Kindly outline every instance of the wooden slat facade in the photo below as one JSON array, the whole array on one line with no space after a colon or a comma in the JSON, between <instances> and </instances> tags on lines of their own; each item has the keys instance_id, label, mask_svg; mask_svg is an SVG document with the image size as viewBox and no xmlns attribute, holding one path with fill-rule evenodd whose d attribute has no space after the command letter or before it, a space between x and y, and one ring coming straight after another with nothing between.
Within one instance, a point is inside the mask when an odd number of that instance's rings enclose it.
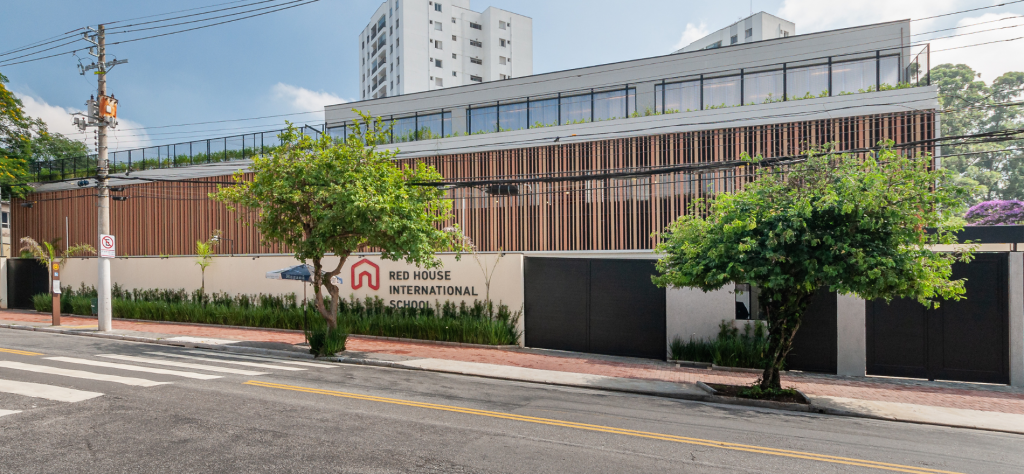
<instances>
[{"instance_id":1,"label":"wooden slat facade","mask_svg":"<svg viewBox=\"0 0 1024 474\"><path fill-rule=\"evenodd\" d=\"M699 173L678 173L639 178L520 185L520 196L494 197L470 187L451 190L455 217L449 224L459 224L481 251L544 251L649 249L658 243L654 235L685 211L691 199L739 189L749 178L750 169L740 168ZM934 111L912 112L675 133L403 160L432 164L448 180L492 179L535 175L568 174L626 168L738 160L743 152L768 158L793 155L831 141L839 151L873 146L883 139L902 144L935 138ZM118 255L193 255L195 241L207 239L218 228L227 240L219 252L241 254L288 253L281 245L264 245L254 228L238 221L239 216L206 196L215 187L201 182L226 181L228 176L194 179L195 184L160 182L127 186L128 201L111 203L111 232L118 237ZM12 203L12 229L14 246L23 235L45 240L65 237L65 216L70 243L96 242L95 192L94 188L33 194L34 207L24 208L16 198ZM909 152L932 152L933 146L918 146Z\"/></svg>"}]
</instances>

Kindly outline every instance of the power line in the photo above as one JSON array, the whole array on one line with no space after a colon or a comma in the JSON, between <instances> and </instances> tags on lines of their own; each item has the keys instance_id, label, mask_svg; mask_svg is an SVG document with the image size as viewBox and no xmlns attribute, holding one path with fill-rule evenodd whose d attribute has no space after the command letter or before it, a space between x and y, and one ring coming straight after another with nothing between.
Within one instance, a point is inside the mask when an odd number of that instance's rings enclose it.
<instances>
[{"instance_id":1,"label":"power line","mask_svg":"<svg viewBox=\"0 0 1024 474\"><path fill-rule=\"evenodd\" d=\"M250 6L280 0L263 0L246 4L231 7L174 17L115 27L116 28L127 28L149 24L170 21L178 19L211 14L217 12L240 8L244 8ZM141 19L187 11L190 11L224 5L240 3L247 0L238 1L204 7L201 7L174 12L140 17L135 19ZM105 26L109 26L115 23L121 23L127 21L135 21L133 20L122 20L106 23ZM124 33L128 31L113 32L110 34L119 33ZM204 19L204 21L209 19Z\"/></svg>"},{"instance_id":2,"label":"power line","mask_svg":"<svg viewBox=\"0 0 1024 474\"><path fill-rule=\"evenodd\" d=\"M129 29L114 32L111 34L120 34L164 28L196 23L200 23L217 19L230 17L268 9L301 2L306 0L291 0L284 3L254 9L245 11L231 13L213 17L196 19L172 24L155 26L143 28ZM251 4L224 9L182 16L176 18L182 18L200 15L205 15L210 13L255 5L270 2L283 1L281 0L263 0L265 1L255 2ZM157 23L169 20L157 20L140 24L144 24ZM127 25L119 28L129 28L136 25Z\"/></svg>"},{"instance_id":3,"label":"power line","mask_svg":"<svg viewBox=\"0 0 1024 474\"><path fill-rule=\"evenodd\" d=\"M197 30L243 20L302 6L321 1L319 0L294 0L305 2L297 4L248 16L224 21L207 25L200 26L177 31L154 35L131 39L110 43L110 45L114 45L127 43L149 39L171 35Z\"/></svg>"},{"instance_id":4,"label":"power line","mask_svg":"<svg viewBox=\"0 0 1024 474\"><path fill-rule=\"evenodd\" d=\"M1017 1L1006 2L999 4L965 10L949 13L942 14L926 17L915 19L910 20L912 21L919 21L954 15L958 14L993 8L1015 4L1020 3L1024 0L1015 0Z\"/></svg>"},{"instance_id":5,"label":"power line","mask_svg":"<svg viewBox=\"0 0 1024 474\"><path fill-rule=\"evenodd\" d=\"M196 10L232 4L241 3L250 0L234 0L236 1L227 2L180 10L132 18L114 21L105 23L105 25L110 25L123 22L155 17Z\"/></svg>"}]
</instances>

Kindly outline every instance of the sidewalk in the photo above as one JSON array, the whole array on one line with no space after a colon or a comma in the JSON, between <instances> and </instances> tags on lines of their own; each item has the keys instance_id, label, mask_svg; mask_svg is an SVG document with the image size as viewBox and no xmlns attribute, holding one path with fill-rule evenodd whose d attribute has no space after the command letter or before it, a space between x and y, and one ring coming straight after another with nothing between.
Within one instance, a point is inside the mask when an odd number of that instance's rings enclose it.
<instances>
[{"instance_id":1,"label":"sidewalk","mask_svg":"<svg viewBox=\"0 0 1024 474\"><path fill-rule=\"evenodd\" d=\"M350 335L342 361L562 385L632 392L696 400L723 401L720 397L710 397L696 386L696 382L734 384L749 384L757 380L757 374L692 368L678 368L669 362L532 349L504 349L443 345ZM810 411L931 424L984 429L1024 434L1024 390L1007 386L873 377L846 377L790 372L783 375L783 386L797 388L812 400ZM297 356L305 351L301 332L185 324L114 320L112 334L171 343L211 345L219 349L248 348L291 351ZM0 324L50 328L50 316L30 311L0 310ZM71 316L63 316L61 329L87 333L95 331L97 319Z\"/></svg>"}]
</instances>

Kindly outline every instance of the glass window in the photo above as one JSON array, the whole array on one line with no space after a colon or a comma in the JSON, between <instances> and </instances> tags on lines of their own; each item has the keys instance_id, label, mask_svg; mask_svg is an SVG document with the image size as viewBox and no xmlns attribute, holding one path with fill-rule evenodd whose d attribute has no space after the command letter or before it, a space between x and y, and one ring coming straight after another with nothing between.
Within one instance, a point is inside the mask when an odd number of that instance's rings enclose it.
<instances>
[{"instance_id":1,"label":"glass window","mask_svg":"<svg viewBox=\"0 0 1024 474\"><path fill-rule=\"evenodd\" d=\"M470 22L470 27L474 29L482 30L482 25L476 23Z\"/></svg>"},{"instance_id":2,"label":"glass window","mask_svg":"<svg viewBox=\"0 0 1024 474\"><path fill-rule=\"evenodd\" d=\"M470 79L474 82L482 82L482 77L474 75L471 75Z\"/></svg>"},{"instance_id":3,"label":"glass window","mask_svg":"<svg viewBox=\"0 0 1024 474\"><path fill-rule=\"evenodd\" d=\"M832 68L832 87L833 95L838 95L846 93L866 92L869 88L873 89L876 84L876 68L875 58L871 59L839 63L833 63Z\"/></svg>"},{"instance_id":4,"label":"glass window","mask_svg":"<svg viewBox=\"0 0 1024 474\"><path fill-rule=\"evenodd\" d=\"M700 110L700 85L699 81L691 81L664 85L664 94L661 85L656 85L656 111L662 113L671 113L685 111ZM661 102L664 95L664 103Z\"/></svg>"},{"instance_id":5,"label":"glass window","mask_svg":"<svg viewBox=\"0 0 1024 474\"><path fill-rule=\"evenodd\" d=\"M8 212L3 212L1 213L0 214L0 227L5 228L9 228L9 217Z\"/></svg>"},{"instance_id":6,"label":"glass window","mask_svg":"<svg viewBox=\"0 0 1024 474\"><path fill-rule=\"evenodd\" d=\"M558 125L558 99L548 99L546 100L532 101L529 106L530 124L530 128L537 128L547 126Z\"/></svg>"},{"instance_id":7,"label":"glass window","mask_svg":"<svg viewBox=\"0 0 1024 474\"><path fill-rule=\"evenodd\" d=\"M628 94L626 90L617 90L598 93L594 93L594 121L607 120L627 117L629 113L635 110L635 89L629 89Z\"/></svg>"},{"instance_id":8,"label":"glass window","mask_svg":"<svg viewBox=\"0 0 1024 474\"><path fill-rule=\"evenodd\" d=\"M434 3L434 10L438 12L441 12L442 10L442 5L439 3Z\"/></svg>"},{"instance_id":9,"label":"glass window","mask_svg":"<svg viewBox=\"0 0 1024 474\"><path fill-rule=\"evenodd\" d=\"M588 122L592 119L591 108L591 96L589 94L566 97L561 97L561 111L560 124L567 124Z\"/></svg>"},{"instance_id":10,"label":"glass window","mask_svg":"<svg viewBox=\"0 0 1024 474\"><path fill-rule=\"evenodd\" d=\"M753 36L752 29L752 28L745 30L745 38L750 38Z\"/></svg>"},{"instance_id":11,"label":"glass window","mask_svg":"<svg viewBox=\"0 0 1024 474\"><path fill-rule=\"evenodd\" d=\"M470 121L469 134L480 133L488 133L496 131L497 125L497 106L476 108L469 110Z\"/></svg>"},{"instance_id":12,"label":"glass window","mask_svg":"<svg viewBox=\"0 0 1024 474\"><path fill-rule=\"evenodd\" d=\"M717 41L717 42L711 44L704 48L705 49L715 49L721 47L721 41Z\"/></svg>"},{"instance_id":13,"label":"glass window","mask_svg":"<svg viewBox=\"0 0 1024 474\"><path fill-rule=\"evenodd\" d=\"M704 109L710 109L724 107L731 107L735 105L740 105L740 76L733 76L731 77L719 77L712 79L704 79Z\"/></svg>"},{"instance_id":14,"label":"glass window","mask_svg":"<svg viewBox=\"0 0 1024 474\"><path fill-rule=\"evenodd\" d=\"M405 118L394 119L392 129L392 143L402 143L416 140L416 117L405 117Z\"/></svg>"},{"instance_id":15,"label":"glass window","mask_svg":"<svg viewBox=\"0 0 1024 474\"><path fill-rule=\"evenodd\" d=\"M786 79L787 95L790 100L804 98L817 97L824 92L827 96L828 84L828 66L825 65L800 68L788 69Z\"/></svg>"},{"instance_id":16,"label":"glass window","mask_svg":"<svg viewBox=\"0 0 1024 474\"><path fill-rule=\"evenodd\" d=\"M434 29L437 31L442 31L442 23L438 22L434 22Z\"/></svg>"},{"instance_id":17,"label":"glass window","mask_svg":"<svg viewBox=\"0 0 1024 474\"><path fill-rule=\"evenodd\" d=\"M524 129L528 128L527 117L527 105L525 101L520 103L501 105L499 108L499 131L508 131Z\"/></svg>"},{"instance_id":18,"label":"glass window","mask_svg":"<svg viewBox=\"0 0 1024 474\"><path fill-rule=\"evenodd\" d=\"M732 35L730 38L730 44L736 44L738 41L738 36L736 35Z\"/></svg>"},{"instance_id":19,"label":"glass window","mask_svg":"<svg viewBox=\"0 0 1024 474\"><path fill-rule=\"evenodd\" d=\"M345 124L340 126L330 127L327 131L329 136L333 137L334 139L343 141L347 139L346 130Z\"/></svg>"},{"instance_id":20,"label":"glass window","mask_svg":"<svg viewBox=\"0 0 1024 474\"><path fill-rule=\"evenodd\" d=\"M899 65L900 59L898 55L880 58L880 84L884 85L895 86L900 82L899 73Z\"/></svg>"},{"instance_id":21,"label":"glass window","mask_svg":"<svg viewBox=\"0 0 1024 474\"><path fill-rule=\"evenodd\" d=\"M443 135L442 131L443 121L440 113L423 116L418 116L418 139L423 140L441 138Z\"/></svg>"},{"instance_id":22,"label":"glass window","mask_svg":"<svg viewBox=\"0 0 1024 474\"><path fill-rule=\"evenodd\" d=\"M743 104L759 104L782 100L784 95L783 86L783 72L780 70L768 72L747 74L744 77L744 93Z\"/></svg>"}]
</instances>

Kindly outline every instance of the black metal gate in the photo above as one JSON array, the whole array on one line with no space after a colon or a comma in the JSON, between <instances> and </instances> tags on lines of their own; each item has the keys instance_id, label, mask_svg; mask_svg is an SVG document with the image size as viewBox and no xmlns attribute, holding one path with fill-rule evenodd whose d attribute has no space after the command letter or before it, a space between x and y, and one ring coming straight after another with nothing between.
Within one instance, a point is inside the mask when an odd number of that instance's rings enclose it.
<instances>
[{"instance_id":1,"label":"black metal gate","mask_svg":"<svg viewBox=\"0 0 1024 474\"><path fill-rule=\"evenodd\" d=\"M526 257L525 262L525 346L532 347L659 359L666 359L665 289L656 287L650 277L656 273L654 260L551 258Z\"/></svg>"},{"instance_id":2,"label":"black metal gate","mask_svg":"<svg viewBox=\"0 0 1024 474\"><path fill-rule=\"evenodd\" d=\"M826 288L821 288L813 297L807 309L802 317L802 322L794 339L792 348L786 359L786 365L788 369L835 374L837 370L837 295Z\"/></svg>"},{"instance_id":3,"label":"black metal gate","mask_svg":"<svg viewBox=\"0 0 1024 474\"><path fill-rule=\"evenodd\" d=\"M8 307L14 309L34 309L32 298L35 294L49 293L49 277L47 268L34 259L8 259L7 266Z\"/></svg>"},{"instance_id":4,"label":"black metal gate","mask_svg":"<svg viewBox=\"0 0 1024 474\"><path fill-rule=\"evenodd\" d=\"M867 302L866 314L867 374L878 375L995 383L1009 383L1008 351L1009 347L1008 276L1008 253L979 253L970 264L954 263L952 279L966 278L966 299L959 301L941 301L938 309L927 309L915 300L873 301Z\"/></svg>"}]
</instances>

